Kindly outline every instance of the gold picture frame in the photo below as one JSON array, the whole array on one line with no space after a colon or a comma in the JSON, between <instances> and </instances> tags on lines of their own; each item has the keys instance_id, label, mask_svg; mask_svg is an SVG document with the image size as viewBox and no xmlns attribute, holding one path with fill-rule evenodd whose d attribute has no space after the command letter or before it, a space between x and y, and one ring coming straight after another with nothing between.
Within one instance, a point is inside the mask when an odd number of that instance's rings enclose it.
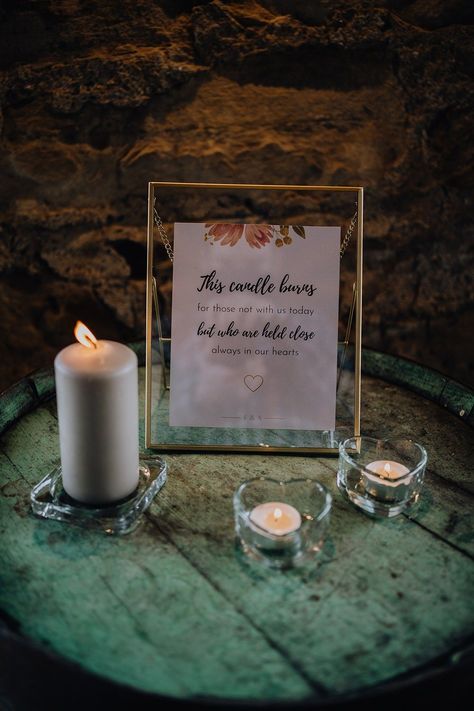
<instances>
[{"instance_id":1,"label":"gold picture frame","mask_svg":"<svg viewBox=\"0 0 474 711\"><path fill-rule=\"evenodd\" d=\"M145 447L162 451L253 452L280 454L337 454L341 437L360 436L361 388L362 297L363 279L363 223L364 189L359 186L274 185L268 184L178 182L154 181L148 183L147 268L146 299L146 370ZM338 343L340 350L338 382L345 370L351 332L354 325L354 344L350 351L350 360L353 365L348 397L351 402L351 425L332 432L314 431L314 439L309 432L293 443L278 444L265 442L249 444L212 441L206 436L206 441L190 441L186 436L180 441L171 441L171 437L160 440L154 435L153 418L153 384L160 381L160 392L170 391L166 375L165 348L170 346L171 338L163 335L158 295L154 270L155 234L157 230L172 262L171 244L166 238L162 220L156 209L157 189L162 199L163 192L170 191L175 196L182 196L187 191L215 191L223 195L252 194L261 191L279 191L284 194L327 193L331 195L339 193L352 193L355 197L356 212L353 217L349 228L341 240L341 259L354 231L355 249L352 260L354 274L351 296L343 338ZM175 206L174 218L170 218L170 222L205 221L209 219L200 213L196 216L198 201L194 200L194 217L187 220L181 213L178 199ZM158 353L153 351L153 326L155 322L157 330ZM159 404L156 409L161 412L160 417L166 417ZM161 430L167 428L166 420L162 420ZM158 354L162 365L157 365ZM157 381L156 373L159 368L160 374ZM317 441L312 447L312 439Z\"/></svg>"}]
</instances>

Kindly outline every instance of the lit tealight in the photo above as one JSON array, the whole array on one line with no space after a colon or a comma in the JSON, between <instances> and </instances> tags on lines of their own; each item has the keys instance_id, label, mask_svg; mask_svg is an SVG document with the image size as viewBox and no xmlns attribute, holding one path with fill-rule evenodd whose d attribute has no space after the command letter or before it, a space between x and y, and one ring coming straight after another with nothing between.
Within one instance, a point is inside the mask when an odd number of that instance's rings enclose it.
<instances>
[{"instance_id":1,"label":"lit tealight","mask_svg":"<svg viewBox=\"0 0 474 711\"><path fill-rule=\"evenodd\" d=\"M250 513L250 521L263 531L273 535L282 536L295 532L300 528L302 521L300 513L292 506L288 504L280 502L268 502L256 506Z\"/></svg>"},{"instance_id":2,"label":"lit tealight","mask_svg":"<svg viewBox=\"0 0 474 711\"><path fill-rule=\"evenodd\" d=\"M409 469L399 462L383 460L377 460L367 465L366 469L384 479L391 480L395 480L409 473Z\"/></svg>"},{"instance_id":3,"label":"lit tealight","mask_svg":"<svg viewBox=\"0 0 474 711\"><path fill-rule=\"evenodd\" d=\"M363 476L365 480L367 491L370 495L380 500L385 501L404 495L408 482L410 471L406 466L398 462L383 460L377 460L366 465Z\"/></svg>"}]
</instances>

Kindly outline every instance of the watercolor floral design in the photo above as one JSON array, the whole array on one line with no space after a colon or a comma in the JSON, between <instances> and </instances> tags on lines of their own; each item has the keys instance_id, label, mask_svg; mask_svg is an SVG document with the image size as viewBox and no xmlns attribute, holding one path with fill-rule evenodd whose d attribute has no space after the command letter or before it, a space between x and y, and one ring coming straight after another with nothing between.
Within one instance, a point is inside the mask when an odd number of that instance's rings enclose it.
<instances>
[{"instance_id":1,"label":"watercolor floral design","mask_svg":"<svg viewBox=\"0 0 474 711\"><path fill-rule=\"evenodd\" d=\"M272 243L277 247L288 246L293 243L293 239L290 235L290 229L298 236L305 239L305 231L303 226L297 225L293 226L283 225L278 226L265 224L245 224L219 223L206 223L204 239L211 244L217 243L221 246L235 246L243 236L250 247L260 249L268 244Z\"/></svg>"}]
</instances>

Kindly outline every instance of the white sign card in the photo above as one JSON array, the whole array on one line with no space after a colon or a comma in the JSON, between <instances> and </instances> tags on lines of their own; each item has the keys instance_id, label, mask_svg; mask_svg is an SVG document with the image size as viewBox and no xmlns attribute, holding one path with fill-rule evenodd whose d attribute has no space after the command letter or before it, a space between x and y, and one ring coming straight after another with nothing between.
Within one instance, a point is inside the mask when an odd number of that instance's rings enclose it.
<instances>
[{"instance_id":1,"label":"white sign card","mask_svg":"<svg viewBox=\"0 0 474 711\"><path fill-rule=\"evenodd\" d=\"M170 401L170 426L316 430L335 430L339 290L340 228L241 224L176 223L174 231L173 298L172 307Z\"/></svg>"}]
</instances>

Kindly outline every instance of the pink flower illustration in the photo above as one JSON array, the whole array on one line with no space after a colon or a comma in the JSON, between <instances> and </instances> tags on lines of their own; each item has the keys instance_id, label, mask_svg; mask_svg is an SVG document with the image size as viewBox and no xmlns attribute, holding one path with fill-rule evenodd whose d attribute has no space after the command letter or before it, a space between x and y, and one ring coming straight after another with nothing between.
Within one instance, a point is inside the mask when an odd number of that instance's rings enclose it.
<instances>
[{"instance_id":1,"label":"pink flower illustration","mask_svg":"<svg viewBox=\"0 0 474 711\"><path fill-rule=\"evenodd\" d=\"M255 247L259 249L271 241L272 234L272 230L270 226L265 224L248 224L245 228L245 239L251 247Z\"/></svg>"},{"instance_id":2,"label":"pink flower illustration","mask_svg":"<svg viewBox=\"0 0 474 711\"><path fill-rule=\"evenodd\" d=\"M244 226L241 224L226 224L222 223L212 224L208 223L205 226L208 231L209 236L213 238L215 242L220 241L221 246L230 245L232 248L241 238Z\"/></svg>"},{"instance_id":3,"label":"pink flower illustration","mask_svg":"<svg viewBox=\"0 0 474 711\"><path fill-rule=\"evenodd\" d=\"M205 225L207 232L206 239L209 238L214 242L219 242L221 246L235 246L244 234L246 240L250 247L260 248L270 242L273 234L271 225L261 224L249 224L245 225L241 224L219 223L206 223Z\"/></svg>"}]
</instances>

